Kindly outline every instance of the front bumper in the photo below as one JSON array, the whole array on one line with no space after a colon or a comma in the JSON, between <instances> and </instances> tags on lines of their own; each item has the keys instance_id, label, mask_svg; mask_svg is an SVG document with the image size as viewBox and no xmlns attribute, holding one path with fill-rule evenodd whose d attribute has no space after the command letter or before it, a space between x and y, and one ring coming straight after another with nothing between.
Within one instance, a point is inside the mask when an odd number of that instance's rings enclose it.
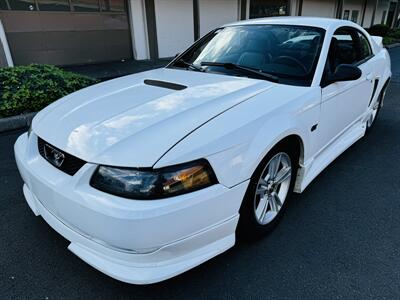
<instances>
[{"instance_id":1,"label":"front bumper","mask_svg":"<svg viewBox=\"0 0 400 300\"><path fill-rule=\"evenodd\" d=\"M139 284L153 283L172 277L198 265L233 246L235 241L235 230L238 219L238 213L248 182L244 182L230 189L218 184L199 191L167 199L146 201L129 200L106 194L91 187L88 182L97 165L88 163L72 177L55 168L42 158L37 151L37 138L32 134L29 139L26 133L18 138L15 147L15 155L18 167L24 182L24 192L25 198L35 215L41 215L50 226L71 242L68 248L80 258L97 269L114 278L125 282Z\"/></svg>"}]
</instances>

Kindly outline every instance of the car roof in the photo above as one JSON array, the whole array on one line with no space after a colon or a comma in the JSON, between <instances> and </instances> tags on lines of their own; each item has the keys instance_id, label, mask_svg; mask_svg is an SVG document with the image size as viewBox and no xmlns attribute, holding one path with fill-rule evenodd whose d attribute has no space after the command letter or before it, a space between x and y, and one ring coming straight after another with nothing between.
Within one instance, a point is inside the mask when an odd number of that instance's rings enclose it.
<instances>
[{"instance_id":1,"label":"car roof","mask_svg":"<svg viewBox=\"0 0 400 300\"><path fill-rule=\"evenodd\" d=\"M249 25L265 25L269 24L286 25L296 25L317 27L325 29L325 30L332 26L350 26L354 27L355 23L349 21L331 18L313 17L301 17L288 16L284 17L273 17L253 19L247 20L226 24L225 26Z\"/></svg>"}]
</instances>

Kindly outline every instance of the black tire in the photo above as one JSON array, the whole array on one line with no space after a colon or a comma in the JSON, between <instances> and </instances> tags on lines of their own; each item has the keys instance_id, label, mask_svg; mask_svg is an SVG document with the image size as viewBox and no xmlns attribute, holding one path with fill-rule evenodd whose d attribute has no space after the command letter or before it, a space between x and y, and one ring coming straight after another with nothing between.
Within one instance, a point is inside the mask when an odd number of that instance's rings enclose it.
<instances>
[{"instance_id":1,"label":"black tire","mask_svg":"<svg viewBox=\"0 0 400 300\"><path fill-rule=\"evenodd\" d=\"M236 233L237 241L254 241L265 235L274 229L281 219L286 209L293 191L299 163L299 151L289 142L285 142L277 145L266 155L253 174L241 205L239 212L240 216ZM291 164L291 179L288 192L285 200L280 210L272 221L262 226L257 220L254 209L254 204L256 191L258 184L258 182L269 161L279 153L285 153L289 156Z\"/></svg>"}]
</instances>

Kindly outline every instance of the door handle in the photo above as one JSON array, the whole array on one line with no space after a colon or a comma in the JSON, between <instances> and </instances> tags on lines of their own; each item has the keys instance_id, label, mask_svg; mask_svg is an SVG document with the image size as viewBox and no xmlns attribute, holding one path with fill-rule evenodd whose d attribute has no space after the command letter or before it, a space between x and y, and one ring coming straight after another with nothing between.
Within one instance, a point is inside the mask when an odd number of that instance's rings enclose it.
<instances>
[{"instance_id":1,"label":"door handle","mask_svg":"<svg viewBox=\"0 0 400 300\"><path fill-rule=\"evenodd\" d=\"M371 81L372 81L373 77L373 75L374 74L371 73L367 74L366 79L366 80Z\"/></svg>"}]
</instances>

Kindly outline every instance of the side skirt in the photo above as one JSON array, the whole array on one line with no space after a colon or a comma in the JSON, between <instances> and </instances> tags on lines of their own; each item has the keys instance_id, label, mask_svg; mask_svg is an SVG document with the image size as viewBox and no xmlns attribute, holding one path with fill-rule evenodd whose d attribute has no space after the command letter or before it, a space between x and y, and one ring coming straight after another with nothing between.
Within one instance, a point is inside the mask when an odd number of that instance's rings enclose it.
<instances>
[{"instance_id":1,"label":"side skirt","mask_svg":"<svg viewBox=\"0 0 400 300\"><path fill-rule=\"evenodd\" d=\"M365 135L366 126L364 122L357 122L347 130L337 139L333 143L312 159L310 161L299 168L295 186L294 188L294 192L299 193L303 192L305 189L312 181L315 178L332 162L341 154L357 141Z\"/></svg>"}]
</instances>

